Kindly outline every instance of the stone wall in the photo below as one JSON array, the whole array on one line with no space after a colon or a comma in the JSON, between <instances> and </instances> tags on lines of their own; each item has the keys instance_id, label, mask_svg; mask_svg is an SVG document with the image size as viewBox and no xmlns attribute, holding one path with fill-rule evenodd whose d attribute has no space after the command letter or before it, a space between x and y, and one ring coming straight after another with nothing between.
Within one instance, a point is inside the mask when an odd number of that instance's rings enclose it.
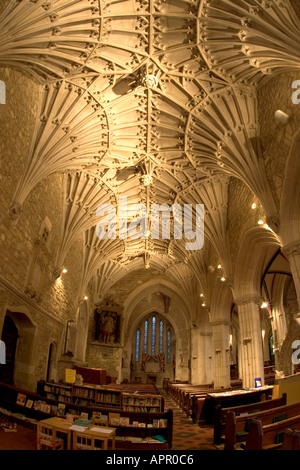
<instances>
[{"instance_id":1,"label":"stone wall","mask_svg":"<svg viewBox=\"0 0 300 470\"><path fill-rule=\"evenodd\" d=\"M14 221L9 217L9 210L20 178L25 169L35 122L38 102L39 84L14 69L0 69L0 77L6 84L6 105L1 105L0 112L1 131L0 148L1 165L0 194L0 327L0 332L8 309L19 331L19 336L15 370L15 384L28 388L35 389L37 379L45 379L48 359L49 345L53 342L56 347L54 379L64 378L64 369L71 359L63 356L67 320L76 320L82 265L82 241L78 240L74 243L66 259L67 274L56 280L53 275L61 233L63 206L62 192L63 176L59 174L54 174L46 178L34 188L25 201L18 219ZM43 223L47 220L50 224L51 230L47 241L43 237ZM28 349L25 362L24 353Z\"/></svg>"}]
</instances>

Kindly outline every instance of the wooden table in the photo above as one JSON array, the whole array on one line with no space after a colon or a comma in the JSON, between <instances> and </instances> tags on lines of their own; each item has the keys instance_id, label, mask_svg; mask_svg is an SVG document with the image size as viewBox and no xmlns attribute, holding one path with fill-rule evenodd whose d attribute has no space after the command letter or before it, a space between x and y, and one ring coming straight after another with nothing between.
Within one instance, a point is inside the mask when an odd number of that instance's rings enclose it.
<instances>
[{"instance_id":1,"label":"wooden table","mask_svg":"<svg viewBox=\"0 0 300 470\"><path fill-rule=\"evenodd\" d=\"M116 449L115 448L115 444L116 430L117 429L109 427L104 427L93 425L81 431L76 430L72 430L73 434L73 450L79 449L77 440L81 438L90 439L92 444L89 446L85 445L84 447L92 450L96 450L97 448L94 441L103 441L102 450L108 450L108 440L112 438L112 450Z\"/></svg>"},{"instance_id":2,"label":"wooden table","mask_svg":"<svg viewBox=\"0 0 300 470\"><path fill-rule=\"evenodd\" d=\"M67 435L67 450L71 450L71 432L70 427L71 427L73 423L63 418L57 417L52 417L44 420L39 421L37 424L37 449L40 450L39 442L41 431L43 425L50 426L53 430L53 439L55 440L58 431L59 432Z\"/></svg>"}]
</instances>

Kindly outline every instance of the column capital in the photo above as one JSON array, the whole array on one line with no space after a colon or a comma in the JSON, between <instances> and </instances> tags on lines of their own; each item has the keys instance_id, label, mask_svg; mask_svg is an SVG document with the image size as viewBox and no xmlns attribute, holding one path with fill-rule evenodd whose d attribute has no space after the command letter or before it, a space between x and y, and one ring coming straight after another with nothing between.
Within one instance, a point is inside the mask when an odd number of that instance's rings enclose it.
<instances>
[{"instance_id":1,"label":"column capital","mask_svg":"<svg viewBox=\"0 0 300 470\"><path fill-rule=\"evenodd\" d=\"M287 256L288 257L294 255L299 255L300 253L300 239L283 246L282 249L283 254Z\"/></svg>"},{"instance_id":2,"label":"column capital","mask_svg":"<svg viewBox=\"0 0 300 470\"><path fill-rule=\"evenodd\" d=\"M232 323L231 322L227 320L215 320L217 321L212 321L209 323L213 326L217 326L221 325L228 326Z\"/></svg>"},{"instance_id":3,"label":"column capital","mask_svg":"<svg viewBox=\"0 0 300 470\"><path fill-rule=\"evenodd\" d=\"M233 300L238 307L240 307L238 306L249 304L251 303L256 304L259 306L260 306L263 298L255 294L248 294L250 295L246 295Z\"/></svg>"}]
</instances>

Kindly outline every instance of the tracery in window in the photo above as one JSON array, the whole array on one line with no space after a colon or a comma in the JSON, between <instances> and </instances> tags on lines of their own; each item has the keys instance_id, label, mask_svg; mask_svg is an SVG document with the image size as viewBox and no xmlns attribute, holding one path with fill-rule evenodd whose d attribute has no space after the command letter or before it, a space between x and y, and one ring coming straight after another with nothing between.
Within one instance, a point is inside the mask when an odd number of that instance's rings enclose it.
<instances>
[{"instance_id":1,"label":"tracery in window","mask_svg":"<svg viewBox=\"0 0 300 470\"><path fill-rule=\"evenodd\" d=\"M144 324L144 353L147 354L148 340L148 321L146 320Z\"/></svg>"},{"instance_id":2,"label":"tracery in window","mask_svg":"<svg viewBox=\"0 0 300 470\"><path fill-rule=\"evenodd\" d=\"M156 319L154 315L152 318L152 341L151 354L154 355L155 355L156 337Z\"/></svg>"},{"instance_id":3,"label":"tracery in window","mask_svg":"<svg viewBox=\"0 0 300 470\"><path fill-rule=\"evenodd\" d=\"M137 329L136 336L136 361L139 361L139 356L140 340L140 329Z\"/></svg>"},{"instance_id":4,"label":"tracery in window","mask_svg":"<svg viewBox=\"0 0 300 470\"><path fill-rule=\"evenodd\" d=\"M174 352L172 349L172 345L174 340L174 333L171 325L161 314L153 313L143 318L143 319L138 326L135 333L135 362L143 361L146 356L151 360L151 356L158 359L158 356L163 356L166 363L171 363L171 357Z\"/></svg>"}]
</instances>

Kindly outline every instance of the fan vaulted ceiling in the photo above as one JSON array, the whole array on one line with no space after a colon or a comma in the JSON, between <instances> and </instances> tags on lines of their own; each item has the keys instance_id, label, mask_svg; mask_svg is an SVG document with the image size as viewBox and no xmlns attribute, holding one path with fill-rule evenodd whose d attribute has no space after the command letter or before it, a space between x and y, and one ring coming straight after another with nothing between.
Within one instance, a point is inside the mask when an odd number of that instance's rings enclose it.
<instances>
[{"instance_id":1,"label":"fan vaulted ceiling","mask_svg":"<svg viewBox=\"0 0 300 470\"><path fill-rule=\"evenodd\" d=\"M177 279L188 278L186 261L197 277L205 258L207 243L215 249L230 275L231 268L226 229L227 220L228 184L230 177L236 177L247 185L260 201L269 217L276 216L276 207L261 158L257 110L257 88L273 74L298 67L300 53L294 48L299 42L299 20L288 0L79 0L7 0L1 16L0 59L6 65L21 68L41 84L41 93L37 123L27 167L16 191L11 210L12 216L16 216L29 193L44 178L56 172L64 173L65 201L63 233L57 261L58 269L62 266L67 252L74 241L83 234L85 242L84 279L85 284L97 272L102 275L102 283L106 278L117 280L130 269L137 269L144 265L167 270ZM97 218L96 209L103 203L118 204L119 195L127 195L128 203L159 204L203 203L205 207L205 247L200 253L186 252L183 240L168 239L100 240L96 233Z\"/></svg>"}]
</instances>

